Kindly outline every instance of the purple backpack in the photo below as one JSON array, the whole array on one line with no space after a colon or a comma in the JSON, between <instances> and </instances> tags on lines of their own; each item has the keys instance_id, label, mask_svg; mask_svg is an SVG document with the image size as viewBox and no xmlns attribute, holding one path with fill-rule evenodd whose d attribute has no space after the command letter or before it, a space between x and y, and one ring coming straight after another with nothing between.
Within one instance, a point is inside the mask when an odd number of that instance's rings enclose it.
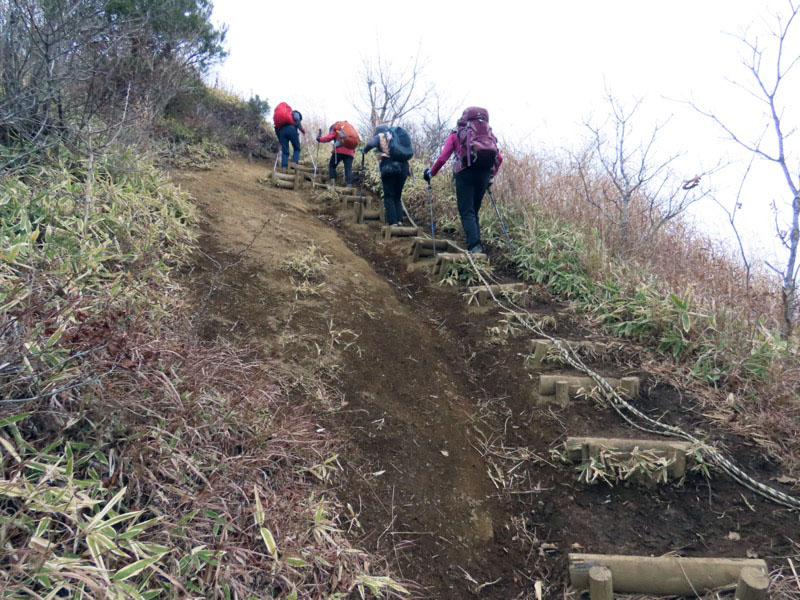
<instances>
[{"instance_id":1,"label":"purple backpack","mask_svg":"<svg viewBox=\"0 0 800 600\"><path fill-rule=\"evenodd\" d=\"M456 164L456 173L464 168L474 166L484 168L491 168L495 165L499 152L496 139L488 122L489 118L487 109L476 107L466 108L457 123L456 133L457 137L456 152L460 160Z\"/></svg>"}]
</instances>

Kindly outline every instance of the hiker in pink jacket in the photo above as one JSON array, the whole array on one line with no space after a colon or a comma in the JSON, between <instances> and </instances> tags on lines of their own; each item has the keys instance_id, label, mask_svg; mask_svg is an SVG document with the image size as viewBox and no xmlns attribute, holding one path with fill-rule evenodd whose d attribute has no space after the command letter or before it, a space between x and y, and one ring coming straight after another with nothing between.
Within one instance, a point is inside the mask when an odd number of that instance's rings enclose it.
<instances>
[{"instance_id":1,"label":"hiker in pink jacket","mask_svg":"<svg viewBox=\"0 0 800 600\"><path fill-rule=\"evenodd\" d=\"M431 168L425 170L424 179L430 183L430 178L436 175L452 154L454 158L454 175L456 188L457 204L463 229L465 234L468 252L482 253L478 214L485 194L501 165L503 158L497 146L497 140L488 124L488 110L471 106L465 110L457 123L457 127L446 139L442 152Z\"/></svg>"}]
</instances>

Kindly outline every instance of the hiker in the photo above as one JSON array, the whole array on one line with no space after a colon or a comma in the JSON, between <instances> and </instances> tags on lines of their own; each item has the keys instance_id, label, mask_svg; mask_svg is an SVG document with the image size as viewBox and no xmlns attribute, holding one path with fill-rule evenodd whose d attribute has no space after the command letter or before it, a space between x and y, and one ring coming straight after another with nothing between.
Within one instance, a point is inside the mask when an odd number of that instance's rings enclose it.
<instances>
[{"instance_id":1,"label":"hiker","mask_svg":"<svg viewBox=\"0 0 800 600\"><path fill-rule=\"evenodd\" d=\"M288 168L289 158L289 144L291 143L293 151L291 161L296 164L299 162L300 154L300 142L298 130L304 134L306 133L301 124L302 118L302 114L298 111L294 110L285 102L281 102L275 109L273 117L275 129L281 148L281 166L284 170Z\"/></svg>"},{"instance_id":2,"label":"hiker","mask_svg":"<svg viewBox=\"0 0 800 600\"><path fill-rule=\"evenodd\" d=\"M404 185L410 171L408 162L413 155L411 140L407 132L401 127L390 127L386 125L379 125L376 129L374 135L362 150L363 154L376 147L379 153L381 179L383 190L385 215L387 224L391 226L401 226L403 219L403 210L401 198Z\"/></svg>"},{"instance_id":3,"label":"hiker","mask_svg":"<svg viewBox=\"0 0 800 600\"><path fill-rule=\"evenodd\" d=\"M355 150L360 142L358 134L354 127L346 121L338 121L329 128L329 134L323 137L317 136L316 141L324 143L334 141L334 148L328 166L329 180L334 184L336 180L336 170L339 163L344 163L345 182L347 187L352 187L353 183L352 164Z\"/></svg>"},{"instance_id":4,"label":"hiker","mask_svg":"<svg viewBox=\"0 0 800 600\"><path fill-rule=\"evenodd\" d=\"M478 212L486 191L491 185L501 165L503 158L497 146L497 140L488 124L489 118L487 110L479 107L466 108L457 123L457 128L451 132L446 140L441 154L432 166L424 172L423 178L430 184L431 177L435 176L450 157L454 154L454 175L458 209L469 252L482 253Z\"/></svg>"}]
</instances>

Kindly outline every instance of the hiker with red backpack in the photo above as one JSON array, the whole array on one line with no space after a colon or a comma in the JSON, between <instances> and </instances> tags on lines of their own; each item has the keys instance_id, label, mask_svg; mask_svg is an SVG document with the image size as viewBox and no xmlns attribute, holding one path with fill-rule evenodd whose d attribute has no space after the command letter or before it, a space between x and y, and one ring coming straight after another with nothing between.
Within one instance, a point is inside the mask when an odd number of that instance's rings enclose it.
<instances>
[{"instance_id":1,"label":"hiker with red backpack","mask_svg":"<svg viewBox=\"0 0 800 600\"><path fill-rule=\"evenodd\" d=\"M298 130L304 134L306 133L301 124L302 118L302 114L298 111L294 110L285 102L281 102L274 110L273 118L275 129L281 148L281 165L283 169L287 169L289 161L289 145L291 142L293 153L290 161L296 164L299 162L300 154L300 142Z\"/></svg>"},{"instance_id":2,"label":"hiker with red backpack","mask_svg":"<svg viewBox=\"0 0 800 600\"><path fill-rule=\"evenodd\" d=\"M454 160L454 175L458 209L469 252L482 253L479 220L478 214L484 197L500 167L503 158L497 145L497 140L488 124L489 118L487 110L479 107L466 108L457 123L457 128L451 132L445 142L442 152L431 168L426 169L423 177L428 183L434 177L453 154Z\"/></svg>"},{"instance_id":3,"label":"hiker with red backpack","mask_svg":"<svg viewBox=\"0 0 800 600\"><path fill-rule=\"evenodd\" d=\"M336 170L339 163L344 163L345 182L347 187L352 187L353 183L352 164L355 150L360 142L358 134L354 127L346 121L338 121L329 128L329 134L323 137L317 136L316 141L324 143L334 141L334 148L328 166L329 180L335 184L336 178Z\"/></svg>"},{"instance_id":4,"label":"hiker with red backpack","mask_svg":"<svg viewBox=\"0 0 800 600\"><path fill-rule=\"evenodd\" d=\"M413 154L412 142L408 133L401 127L390 127L386 125L381 125L376 128L374 135L362 150L362 156L374 148L378 149L380 162L379 167L383 189L385 216L387 224L391 226L402 226L403 212L401 196L405 182L410 172L408 161L412 158Z\"/></svg>"}]
</instances>

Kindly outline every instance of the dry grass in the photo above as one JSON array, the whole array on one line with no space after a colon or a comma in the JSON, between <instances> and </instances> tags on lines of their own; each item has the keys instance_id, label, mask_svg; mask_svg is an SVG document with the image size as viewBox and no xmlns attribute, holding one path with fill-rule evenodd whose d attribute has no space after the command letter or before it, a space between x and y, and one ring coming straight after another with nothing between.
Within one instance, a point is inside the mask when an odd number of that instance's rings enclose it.
<instances>
[{"instance_id":1,"label":"dry grass","mask_svg":"<svg viewBox=\"0 0 800 600\"><path fill-rule=\"evenodd\" d=\"M780 457L791 473L800 472L800 395L800 365L797 339L785 342L780 339L780 291L770 274L756 270L748 283L747 272L733 252L693 228L683 219L672 220L651 238L638 237L623 245L613 219L613 205L604 200L610 182L598 177L588 181L587 188L572 165L553 157L509 156L494 191L521 247L511 261L517 267L529 260L528 273L538 273L554 292L575 299L577 306L615 334L635 340L659 352L665 380L684 387L693 388L709 412L728 411L733 393L736 415L727 422L730 427L762 440L766 450ZM499 231L490 211L486 212L487 237L499 240ZM643 214L632 225L632 231L645 231ZM548 273L558 273L555 284ZM594 203L584 200L588 192Z\"/></svg>"},{"instance_id":2,"label":"dry grass","mask_svg":"<svg viewBox=\"0 0 800 600\"><path fill-rule=\"evenodd\" d=\"M4 254L0 270L0 290L4 303L0 327L0 534L0 585L4 598L313 598L386 597L405 594L405 588L383 574L372 576L375 560L351 545L345 531L355 526L353 509L339 504L332 489L337 468L336 443L314 424L317 394L326 384L312 374L299 375L284 363L247 360L248 350L217 342L202 343L190 335L196 329L187 314L187 296L173 276L192 251L192 212L184 197L159 174L127 160L120 176L111 168L100 170L93 209L82 227L83 182L78 168L44 168L2 182L6 198L0 218L19 225L2 228ZM319 351L354 343L353 334L332 325L327 345ZM306 267L317 273L322 263L317 255Z\"/></svg>"}]
</instances>

